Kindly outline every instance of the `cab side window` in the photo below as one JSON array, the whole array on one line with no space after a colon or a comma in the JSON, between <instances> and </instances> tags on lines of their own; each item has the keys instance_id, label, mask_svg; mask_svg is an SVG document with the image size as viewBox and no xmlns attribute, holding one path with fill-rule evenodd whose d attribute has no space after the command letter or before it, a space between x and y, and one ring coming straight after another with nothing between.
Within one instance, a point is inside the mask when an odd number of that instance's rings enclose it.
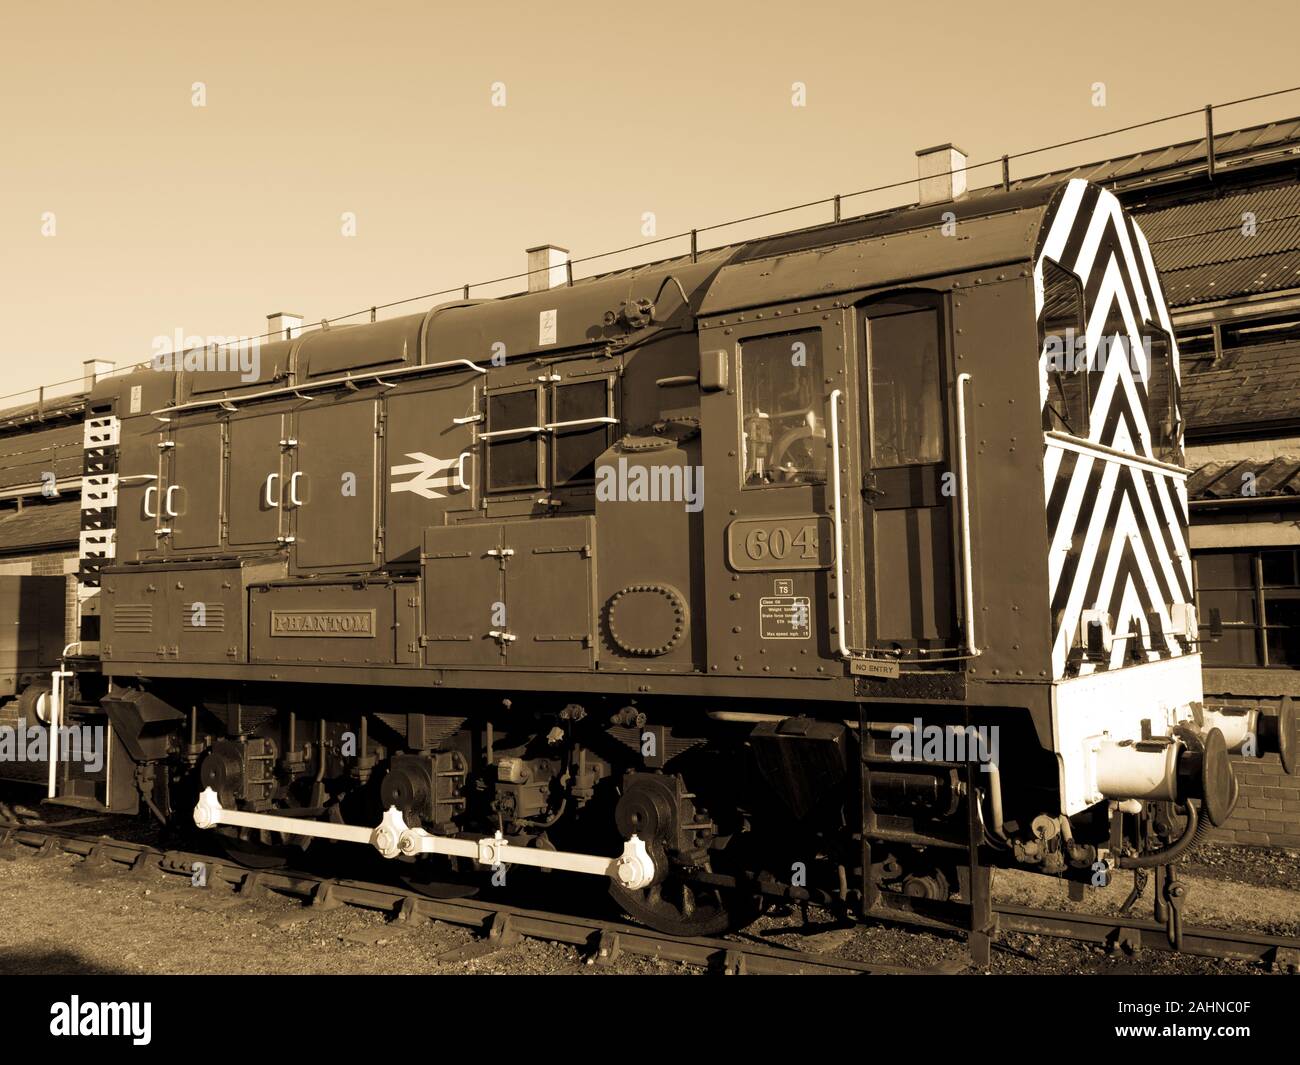
<instances>
[{"instance_id":1,"label":"cab side window","mask_svg":"<svg viewBox=\"0 0 1300 1065\"><path fill-rule=\"evenodd\" d=\"M1087 371L1084 307L1081 283L1071 274L1049 260L1045 262L1043 271L1044 305L1039 321L1040 353L1046 364L1047 395L1043 413L1043 430L1065 432L1078 437L1086 437L1089 429L1089 375Z\"/></svg>"},{"instance_id":2,"label":"cab side window","mask_svg":"<svg viewBox=\"0 0 1300 1065\"><path fill-rule=\"evenodd\" d=\"M824 483L826 471L826 439L824 382L820 330L810 330L741 341L740 368L742 402L743 484L748 487Z\"/></svg>"},{"instance_id":3,"label":"cab side window","mask_svg":"<svg viewBox=\"0 0 1300 1065\"><path fill-rule=\"evenodd\" d=\"M1143 331L1147 351L1148 371L1146 386L1147 402L1147 420L1151 435L1153 453L1157 459L1181 464L1183 460L1179 446L1180 428L1178 421L1171 343L1167 333L1155 326L1148 323Z\"/></svg>"}]
</instances>

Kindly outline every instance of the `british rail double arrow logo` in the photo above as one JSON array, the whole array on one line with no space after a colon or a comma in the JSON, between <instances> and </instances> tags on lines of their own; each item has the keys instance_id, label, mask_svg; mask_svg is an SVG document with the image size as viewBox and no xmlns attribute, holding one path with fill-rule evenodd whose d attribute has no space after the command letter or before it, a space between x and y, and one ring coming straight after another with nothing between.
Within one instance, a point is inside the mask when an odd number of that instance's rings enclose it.
<instances>
[{"instance_id":1,"label":"british rail double arrow logo","mask_svg":"<svg viewBox=\"0 0 1300 1065\"><path fill-rule=\"evenodd\" d=\"M390 492L409 491L427 499L444 498L445 492L458 488L455 475L458 458L442 459L420 452L405 454L415 462L390 467ZM405 474L415 474L410 480L397 483L393 479Z\"/></svg>"}]
</instances>

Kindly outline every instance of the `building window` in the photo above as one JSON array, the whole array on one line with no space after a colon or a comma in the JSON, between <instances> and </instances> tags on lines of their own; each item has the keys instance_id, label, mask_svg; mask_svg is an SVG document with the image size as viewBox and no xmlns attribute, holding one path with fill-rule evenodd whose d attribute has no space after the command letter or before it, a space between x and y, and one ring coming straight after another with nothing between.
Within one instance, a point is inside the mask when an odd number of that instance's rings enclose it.
<instances>
[{"instance_id":1,"label":"building window","mask_svg":"<svg viewBox=\"0 0 1300 1065\"><path fill-rule=\"evenodd\" d=\"M1198 606L1205 666L1214 667L1300 668L1300 548L1271 548L1254 551L1199 552L1195 558ZM1217 608L1224 632L1220 641L1210 641L1210 615Z\"/></svg>"},{"instance_id":2,"label":"building window","mask_svg":"<svg viewBox=\"0 0 1300 1065\"><path fill-rule=\"evenodd\" d=\"M1235 320L1204 322L1185 327L1178 332L1178 345L1183 364L1184 373L1206 372L1214 369L1225 355L1235 351L1256 347L1269 347L1292 344L1300 339L1300 316L1293 312Z\"/></svg>"},{"instance_id":3,"label":"building window","mask_svg":"<svg viewBox=\"0 0 1300 1065\"><path fill-rule=\"evenodd\" d=\"M1047 399L1043 414L1043 428L1049 431L1062 431L1078 437L1087 437L1089 406L1083 295L1079 280L1049 259L1043 267L1044 302L1039 321L1040 353L1046 364Z\"/></svg>"},{"instance_id":4,"label":"building window","mask_svg":"<svg viewBox=\"0 0 1300 1065\"><path fill-rule=\"evenodd\" d=\"M741 345L740 368L742 401L743 483L748 486L824 483L826 460L825 394L820 330L806 331L746 340Z\"/></svg>"}]
</instances>

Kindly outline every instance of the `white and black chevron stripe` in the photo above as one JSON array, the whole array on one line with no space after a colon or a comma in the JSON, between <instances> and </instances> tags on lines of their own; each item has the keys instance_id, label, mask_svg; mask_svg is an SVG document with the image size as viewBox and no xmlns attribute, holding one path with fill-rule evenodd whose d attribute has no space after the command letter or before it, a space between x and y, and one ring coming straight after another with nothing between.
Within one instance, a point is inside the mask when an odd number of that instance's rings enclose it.
<instances>
[{"instance_id":1,"label":"white and black chevron stripe","mask_svg":"<svg viewBox=\"0 0 1300 1065\"><path fill-rule=\"evenodd\" d=\"M1044 315L1043 265L1050 260L1082 282L1087 367L1090 407L1087 438L1075 440L1047 435L1044 458L1053 648L1054 679L1188 654L1194 646L1174 617L1176 604L1193 603L1185 476L1156 460L1147 412L1148 367L1143 344L1144 323L1160 329L1170 338L1171 388L1177 403L1179 363L1171 322L1146 238L1112 193L1077 178L1066 184L1055 197L1044 222L1035 268L1036 314ZM1098 659L1085 654L1084 610L1108 613L1115 638L1110 653ZM1134 357L1097 359L1107 337L1119 331ZM1040 354L1040 385L1043 405L1047 406L1048 344Z\"/></svg>"},{"instance_id":2,"label":"white and black chevron stripe","mask_svg":"<svg viewBox=\"0 0 1300 1065\"><path fill-rule=\"evenodd\" d=\"M88 411L83 426L83 468L81 494L81 522L78 578L81 598L89 597L99 586L101 568L115 559L118 482L117 460L120 440L120 420L113 414L93 414Z\"/></svg>"}]
</instances>

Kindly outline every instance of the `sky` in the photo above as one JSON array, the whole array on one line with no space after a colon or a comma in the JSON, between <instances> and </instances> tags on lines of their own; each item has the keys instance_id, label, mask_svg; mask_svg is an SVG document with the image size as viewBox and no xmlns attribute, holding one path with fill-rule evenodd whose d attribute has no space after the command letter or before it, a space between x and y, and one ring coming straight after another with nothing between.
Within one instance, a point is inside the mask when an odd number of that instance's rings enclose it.
<instances>
[{"instance_id":1,"label":"sky","mask_svg":"<svg viewBox=\"0 0 1300 1065\"><path fill-rule=\"evenodd\" d=\"M746 215L916 176L916 149L953 141L976 162L1300 83L1300 5L1189 1L1172 8L1113 3L1083 5L728 2L417 3L6 1L0 8L0 397L74 378L92 356L127 365L171 348L173 338L262 334L271 311L300 311L310 322L525 269L524 248L551 242L584 256ZM1013 177L1199 136L1197 117L1012 163ZM1215 121L1220 130L1300 114L1300 93L1225 110ZM845 202L845 215L915 199L914 187ZM820 208L764 224L767 232L828 217ZM682 240L637 253L641 260L687 250ZM577 276L627 263L627 256L579 266ZM757 232L741 226L708 239L715 244ZM970 175L973 186L998 180L992 169ZM494 296L522 287L516 282L475 291Z\"/></svg>"}]
</instances>

